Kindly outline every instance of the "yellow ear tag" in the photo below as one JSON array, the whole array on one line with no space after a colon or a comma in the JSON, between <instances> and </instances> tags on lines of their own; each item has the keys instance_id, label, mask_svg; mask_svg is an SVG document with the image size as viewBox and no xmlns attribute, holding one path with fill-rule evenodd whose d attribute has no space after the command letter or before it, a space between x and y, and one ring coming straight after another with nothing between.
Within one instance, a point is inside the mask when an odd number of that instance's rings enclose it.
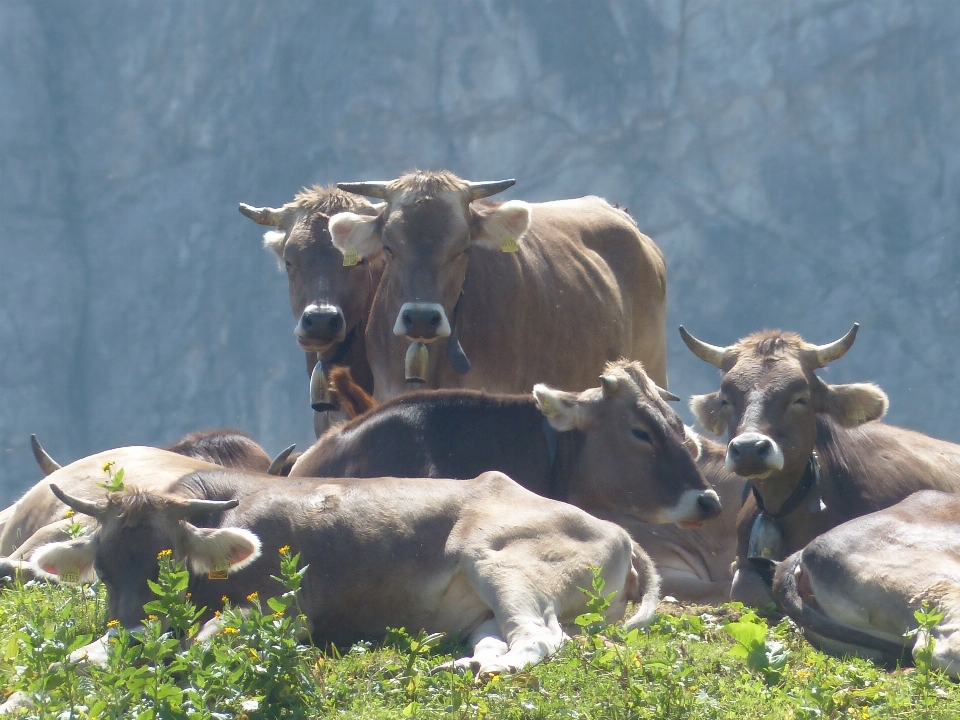
<instances>
[{"instance_id":1,"label":"yellow ear tag","mask_svg":"<svg viewBox=\"0 0 960 720\"><path fill-rule=\"evenodd\" d=\"M540 398L539 397L541 413L546 417L553 417L559 413L552 403L549 397L544 396Z\"/></svg>"},{"instance_id":2,"label":"yellow ear tag","mask_svg":"<svg viewBox=\"0 0 960 720\"><path fill-rule=\"evenodd\" d=\"M228 561L223 561L216 564L208 575L208 579L213 580L226 580L229 574L230 564Z\"/></svg>"},{"instance_id":3,"label":"yellow ear tag","mask_svg":"<svg viewBox=\"0 0 960 720\"><path fill-rule=\"evenodd\" d=\"M345 250L343 254L343 267L349 267L354 266L358 264L359 258L358 254L355 248L350 248Z\"/></svg>"},{"instance_id":4,"label":"yellow ear tag","mask_svg":"<svg viewBox=\"0 0 960 720\"><path fill-rule=\"evenodd\" d=\"M69 571L60 574L60 581L68 583L79 583L79 572L77 568L74 568Z\"/></svg>"},{"instance_id":5,"label":"yellow ear tag","mask_svg":"<svg viewBox=\"0 0 960 720\"><path fill-rule=\"evenodd\" d=\"M505 253L510 253L517 252L519 248L516 238L511 235L507 235L502 239L501 246L501 251Z\"/></svg>"},{"instance_id":6,"label":"yellow ear tag","mask_svg":"<svg viewBox=\"0 0 960 720\"><path fill-rule=\"evenodd\" d=\"M865 412L861 409L857 409L849 412L847 414L848 419L856 421L861 424L866 421L866 416Z\"/></svg>"}]
</instances>

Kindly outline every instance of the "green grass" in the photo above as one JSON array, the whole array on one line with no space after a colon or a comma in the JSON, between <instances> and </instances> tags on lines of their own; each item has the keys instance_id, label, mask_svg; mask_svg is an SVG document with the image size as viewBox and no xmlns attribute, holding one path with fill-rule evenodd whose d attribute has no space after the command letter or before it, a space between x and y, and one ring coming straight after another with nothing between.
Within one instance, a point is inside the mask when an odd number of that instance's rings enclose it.
<instances>
[{"instance_id":1,"label":"green grass","mask_svg":"<svg viewBox=\"0 0 960 720\"><path fill-rule=\"evenodd\" d=\"M339 718L731 718L960 718L960 690L954 682L924 667L890 673L864 660L831 658L809 647L787 620L772 625L735 604L714 608L664 604L655 624L646 633L598 627L588 613L580 621L588 633L566 644L557 655L528 672L482 680L434 668L465 651L450 640L397 630L380 644L360 643L342 654L297 644L296 559L291 557L277 586L278 598L254 603L258 608L244 617L228 608L223 615L230 629L207 646L181 650L178 640L151 621L140 644L113 643L107 669L60 667L70 651L105 632L103 590L34 585L5 589L0 595L0 676L6 694L21 689L36 699L34 708L21 712L23 717L186 718L334 717ZM164 559L157 601L147 609L170 618L188 636L195 631L196 610L182 596L186 574ZM602 607L602 586L593 596L592 611Z\"/></svg>"}]
</instances>

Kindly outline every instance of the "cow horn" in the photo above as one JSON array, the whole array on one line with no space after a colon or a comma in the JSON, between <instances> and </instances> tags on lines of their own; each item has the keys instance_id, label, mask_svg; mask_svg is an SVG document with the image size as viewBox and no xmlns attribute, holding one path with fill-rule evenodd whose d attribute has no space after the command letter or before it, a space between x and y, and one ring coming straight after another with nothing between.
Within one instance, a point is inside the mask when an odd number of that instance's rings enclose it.
<instances>
[{"instance_id":1,"label":"cow horn","mask_svg":"<svg viewBox=\"0 0 960 720\"><path fill-rule=\"evenodd\" d=\"M681 325L679 329L680 334L684 342L687 346L696 356L702 360L721 368L727 348L711 345L701 341L693 336Z\"/></svg>"},{"instance_id":2,"label":"cow horn","mask_svg":"<svg viewBox=\"0 0 960 720\"><path fill-rule=\"evenodd\" d=\"M238 208L242 214L259 224L274 227L280 227L282 219L282 210L267 207L257 208L243 203L239 203Z\"/></svg>"},{"instance_id":3,"label":"cow horn","mask_svg":"<svg viewBox=\"0 0 960 720\"><path fill-rule=\"evenodd\" d=\"M493 181L473 182L469 182L469 193L471 201L477 200L497 194L506 190L515 184L515 179L508 179L506 180Z\"/></svg>"},{"instance_id":4,"label":"cow horn","mask_svg":"<svg viewBox=\"0 0 960 720\"><path fill-rule=\"evenodd\" d=\"M827 364L842 357L850 348L855 340L860 323L854 323L849 332L841 338L829 344L813 347L818 363L817 367L822 367Z\"/></svg>"},{"instance_id":5,"label":"cow horn","mask_svg":"<svg viewBox=\"0 0 960 720\"><path fill-rule=\"evenodd\" d=\"M374 197L380 199L389 201L388 186L392 183L389 181L368 181L364 182L355 182L337 183L338 188L345 191L369 197Z\"/></svg>"},{"instance_id":6,"label":"cow horn","mask_svg":"<svg viewBox=\"0 0 960 720\"><path fill-rule=\"evenodd\" d=\"M266 472L270 475L280 476L285 463L295 448L297 444L292 444L279 453L272 461Z\"/></svg>"},{"instance_id":7,"label":"cow horn","mask_svg":"<svg viewBox=\"0 0 960 720\"><path fill-rule=\"evenodd\" d=\"M655 385L657 391L660 396L664 401L673 402L679 401L680 397L676 395L665 389Z\"/></svg>"},{"instance_id":8,"label":"cow horn","mask_svg":"<svg viewBox=\"0 0 960 720\"><path fill-rule=\"evenodd\" d=\"M32 451L36 461L46 476L48 476L62 467L48 455L39 442L35 434L30 435Z\"/></svg>"},{"instance_id":9,"label":"cow horn","mask_svg":"<svg viewBox=\"0 0 960 720\"><path fill-rule=\"evenodd\" d=\"M209 513L222 512L237 507L239 504L240 500L235 498L228 500L189 499L183 500L173 509L171 514L177 519L185 519Z\"/></svg>"},{"instance_id":10,"label":"cow horn","mask_svg":"<svg viewBox=\"0 0 960 720\"><path fill-rule=\"evenodd\" d=\"M94 501L86 500L69 495L58 487L55 483L50 483L49 488L58 499L76 512L90 516L98 520L102 519L105 513L106 505Z\"/></svg>"},{"instance_id":11,"label":"cow horn","mask_svg":"<svg viewBox=\"0 0 960 720\"><path fill-rule=\"evenodd\" d=\"M612 375L601 375L599 379L601 384L602 391L605 396L612 396L617 392L619 385L619 379Z\"/></svg>"}]
</instances>

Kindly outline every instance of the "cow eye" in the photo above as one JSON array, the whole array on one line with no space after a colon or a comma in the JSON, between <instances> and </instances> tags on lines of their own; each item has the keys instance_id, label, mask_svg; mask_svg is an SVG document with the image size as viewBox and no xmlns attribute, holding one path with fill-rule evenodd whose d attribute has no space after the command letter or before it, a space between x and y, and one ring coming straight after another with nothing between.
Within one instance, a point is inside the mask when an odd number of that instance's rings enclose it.
<instances>
[{"instance_id":1,"label":"cow eye","mask_svg":"<svg viewBox=\"0 0 960 720\"><path fill-rule=\"evenodd\" d=\"M391 256L395 255L394 254L392 250L389 246L384 245L383 248L384 252Z\"/></svg>"},{"instance_id":2,"label":"cow eye","mask_svg":"<svg viewBox=\"0 0 960 720\"><path fill-rule=\"evenodd\" d=\"M806 405L808 401L805 397L802 396L795 399L793 404L795 405L802 406Z\"/></svg>"},{"instance_id":3,"label":"cow eye","mask_svg":"<svg viewBox=\"0 0 960 720\"><path fill-rule=\"evenodd\" d=\"M719 402L719 405L720 409L725 409L729 408L730 404L729 403L726 399L722 398L721 398Z\"/></svg>"},{"instance_id":4,"label":"cow eye","mask_svg":"<svg viewBox=\"0 0 960 720\"><path fill-rule=\"evenodd\" d=\"M285 267L288 272L291 268L292 267L290 262L289 261L285 261Z\"/></svg>"},{"instance_id":5,"label":"cow eye","mask_svg":"<svg viewBox=\"0 0 960 720\"><path fill-rule=\"evenodd\" d=\"M649 434L643 430L638 428L633 428L632 431L633 436L639 440L649 443L651 442L651 438Z\"/></svg>"}]
</instances>

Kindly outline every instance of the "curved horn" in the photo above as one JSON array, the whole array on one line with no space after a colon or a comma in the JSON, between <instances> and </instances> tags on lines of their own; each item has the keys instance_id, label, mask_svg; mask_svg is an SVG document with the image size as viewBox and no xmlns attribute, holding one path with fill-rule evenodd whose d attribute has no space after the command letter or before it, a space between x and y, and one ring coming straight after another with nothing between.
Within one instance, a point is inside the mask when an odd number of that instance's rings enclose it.
<instances>
[{"instance_id":1,"label":"curved horn","mask_svg":"<svg viewBox=\"0 0 960 720\"><path fill-rule=\"evenodd\" d=\"M35 434L30 435L32 451L36 461L46 476L50 475L62 467L48 455L39 442Z\"/></svg>"},{"instance_id":2,"label":"curved horn","mask_svg":"<svg viewBox=\"0 0 960 720\"><path fill-rule=\"evenodd\" d=\"M702 360L718 367L722 367L722 363L726 352L726 348L712 345L703 342L693 336L681 325L679 329L680 334L684 342L687 346L696 356Z\"/></svg>"},{"instance_id":3,"label":"curved horn","mask_svg":"<svg viewBox=\"0 0 960 720\"><path fill-rule=\"evenodd\" d=\"M506 180L493 181L473 182L469 182L469 193L471 201L477 200L497 194L504 191L515 184L515 179L508 179Z\"/></svg>"},{"instance_id":4,"label":"curved horn","mask_svg":"<svg viewBox=\"0 0 960 720\"><path fill-rule=\"evenodd\" d=\"M619 380L616 376L610 375L601 375L599 379L604 396L612 396L617 392L619 385Z\"/></svg>"},{"instance_id":5,"label":"curved horn","mask_svg":"<svg viewBox=\"0 0 960 720\"><path fill-rule=\"evenodd\" d=\"M50 483L49 488L58 499L76 512L90 516L98 520L103 519L107 505L74 497L69 495L62 490L54 483Z\"/></svg>"},{"instance_id":6,"label":"curved horn","mask_svg":"<svg viewBox=\"0 0 960 720\"><path fill-rule=\"evenodd\" d=\"M174 519L185 519L205 514L225 511L237 507L239 504L240 500L235 498L230 500L222 500L192 499L182 500L180 504L171 509L171 514Z\"/></svg>"},{"instance_id":7,"label":"curved horn","mask_svg":"<svg viewBox=\"0 0 960 720\"><path fill-rule=\"evenodd\" d=\"M387 189L391 181L367 181L365 182L353 182L337 183L338 188L345 191L369 197L373 197L384 200L389 200Z\"/></svg>"},{"instance_id":8,"label":"curved horn","mask_svg":"<svg viewBox=\"0 0 960 720\"><path fill-rule=\"evenodd\" d=\"M679 401L680 397L676 395L665 389L655 385L657 391L659 395L664 401L673 402Z\"/></svg>"},{"instance_id":9,"label":"curved horn","mask_svg":"<svg viewBox=\"0 0 960 720\"><path fill-rule=\"evenodd\" d=\"M243 203L239 203L238 208L242 214L259 224L274 227L279 227L282 219L282 210L267 207L257 208Z\"/></svg>"},{"instance_id":10,"label":"curved horn","mask_svg":"<svg viewBox=\"0 0 960 720\"><path fill-rule=\"evenodd\" d=\"M272 461L266 472L270 475L280 476L283 467L288 458L295 448L297 444L292 444L279 453Z\"/></svg>"},{"instance_id":11,"label":"curved horn","mask_svg":"<svg viewBox=\"0 0 960 720\"><path fill-rule=\"evenodd\" d=\"M842 357L850 348L854 342L859 328L859 323L854 323L849 332L841 338L829 344L813 347L818 363L817 367L822 367L827 364Z\"/></svg>"}]
</instances>

